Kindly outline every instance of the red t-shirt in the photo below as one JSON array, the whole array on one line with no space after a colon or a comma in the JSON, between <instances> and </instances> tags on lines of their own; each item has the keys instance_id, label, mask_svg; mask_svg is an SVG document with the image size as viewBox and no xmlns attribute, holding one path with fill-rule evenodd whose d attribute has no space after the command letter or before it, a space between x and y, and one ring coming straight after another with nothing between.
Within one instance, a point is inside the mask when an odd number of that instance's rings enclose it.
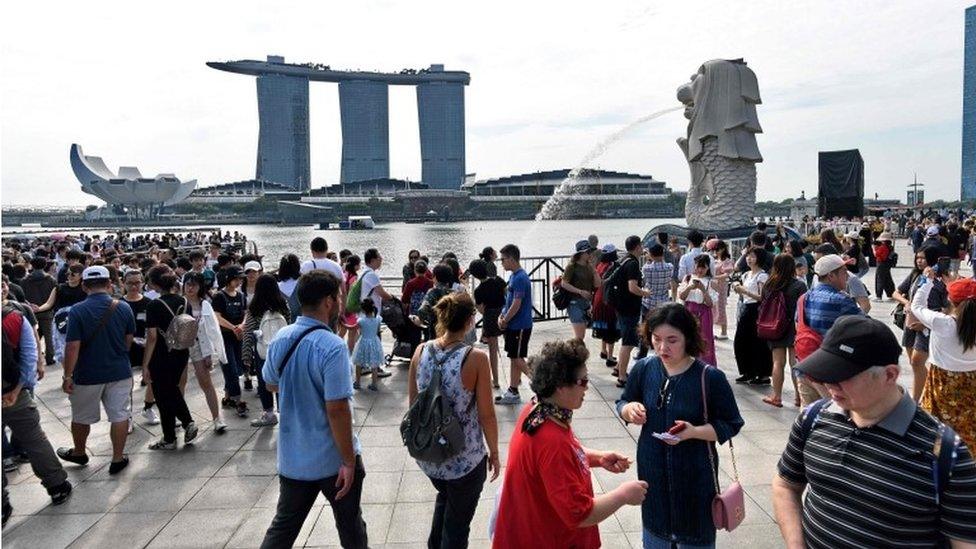
<instances>
[{"instance_id":1,"label":"red t-shirt","mask_svg":"<svg viewBox=\"0 0 976 549\"><path fill-rule=\"evenodd\" d=\"M402 292L402 303L409 308L411 303L412 295L417 292L424 294L434 285L430 278L423 277L413 277L405 285Z\"/></svg>"},{"instance_id":2,"label":"red t-shirt","mask_svg":"<svg viewBox=\"0 0 976 549\"><path fill-rule=\"evenodd\" d=\"M545 422L531 435L521 432L521 426L532 405L529 404L522 410L511 439L508 460L494 534L493 548L530 547L534 549L550 548L569 549L588 549L601 547L598 526L577 527L592 511L594 495L587 456L572 431L550 420Z\"/></svg>"}]
</instances>

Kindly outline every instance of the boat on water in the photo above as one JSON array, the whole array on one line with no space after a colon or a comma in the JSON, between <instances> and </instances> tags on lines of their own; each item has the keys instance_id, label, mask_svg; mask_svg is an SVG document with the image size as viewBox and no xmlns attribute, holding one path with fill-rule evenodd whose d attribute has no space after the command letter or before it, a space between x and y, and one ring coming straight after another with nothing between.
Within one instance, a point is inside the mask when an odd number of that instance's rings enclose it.
<instances>
[{"instance_id":1,"label":"boat on water","mask_svg":"<svg viewBox=\"0 0 976 549\"><path fill-rule=\"evenodd\" d=\"M341 230L369 230L375 228L375 223L371 216L351 215L345 220L341 220L337 223L323 222L319 222L319 229L324 230L336 229Z\"/></svg>"}]
</instances>

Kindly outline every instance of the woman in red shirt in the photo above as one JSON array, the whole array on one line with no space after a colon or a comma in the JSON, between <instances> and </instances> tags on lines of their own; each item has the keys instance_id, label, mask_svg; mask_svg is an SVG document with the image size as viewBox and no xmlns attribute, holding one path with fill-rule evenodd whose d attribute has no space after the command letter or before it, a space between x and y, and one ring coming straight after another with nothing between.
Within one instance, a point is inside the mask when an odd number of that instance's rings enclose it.
<instances>
[{"instance_id":1,"label":"woman in red shirt","mask_svg":"<svg viewBox=\"0 0 976 549\"><path fill-rule=\"evenodd\" d=\"M493 548L521 547L570 549L601 547L598 524L624 505L641 505L648 485L642 481L628 481L606 494L594 496L590 472L590 467L601 467L617 474L629 469L630 459L618 453L593 450L583 447L571 430L572 411L581 407L588 384L586 365L588 351L582 341L573 340L545 343L540 355L531 358L533 374L531 388L536 395L521 413L510 443L507 467L495 523Z\"/></svg>"}]
</instances>

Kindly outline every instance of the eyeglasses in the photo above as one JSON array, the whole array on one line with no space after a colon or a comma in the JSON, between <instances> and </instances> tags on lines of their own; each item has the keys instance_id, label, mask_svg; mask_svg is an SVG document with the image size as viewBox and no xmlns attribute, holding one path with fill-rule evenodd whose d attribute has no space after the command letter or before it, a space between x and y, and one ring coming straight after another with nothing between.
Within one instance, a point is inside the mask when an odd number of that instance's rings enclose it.
<instances>
[{"instance_id":1,"label":"eyeglasses","mask_svg":"<svg viewBox=\"0 0 976 549\"><path fill-rule=\"evenodd\" d=\"M661 387L656 404L656 407L659 411L663 406L667 396L669 387L671 382L671 378L667 378L664 383Z\"/></svg>"},{"instance_id":2,"label":"eyeglasses","mask_svg":"<svg viewBox=\"0 0 976 549\"><path fill-rule=\"evenodd\" d=\"M588 387L589 380L587 376L582 378L578 379L574 382L574 385L586 388Z\"/></svg>"}]
</instances>

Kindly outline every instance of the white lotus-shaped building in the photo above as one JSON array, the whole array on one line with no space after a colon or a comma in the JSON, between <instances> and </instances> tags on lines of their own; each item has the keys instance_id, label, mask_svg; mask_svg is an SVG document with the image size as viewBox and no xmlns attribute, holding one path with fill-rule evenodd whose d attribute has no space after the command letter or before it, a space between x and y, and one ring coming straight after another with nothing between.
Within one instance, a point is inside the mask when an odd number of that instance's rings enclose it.
<instances>
[{"instance_id":1,"label":"white lotus-shaped building","mask_svg":"<svg viewBox=\"0 0 976 549\"><path fill-rule=\"evenodd\" d=\"M84 156L81 146L72 143L70 150L70 160L73 171L82 186L83 191L114 205L136 206L157 205L169 206L184 201L195 188L197 180L182 182L173 174L159 174L152 178L144 178L137 167L121 166L117 175L110 171L100 156Z\"/></svg>"}]
</instances>

